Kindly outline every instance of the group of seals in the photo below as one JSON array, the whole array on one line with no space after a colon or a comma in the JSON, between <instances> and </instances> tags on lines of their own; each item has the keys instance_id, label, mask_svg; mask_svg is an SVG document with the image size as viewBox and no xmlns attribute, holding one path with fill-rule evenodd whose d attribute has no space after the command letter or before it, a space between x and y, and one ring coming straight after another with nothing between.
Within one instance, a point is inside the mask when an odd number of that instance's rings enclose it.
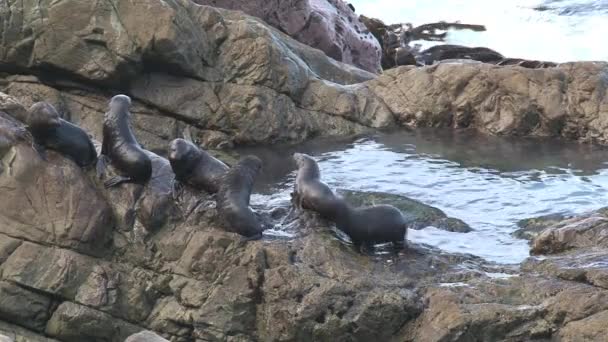
<instances>
[{"instance_id":1,"label":"group of seals","mask_svg":"<svg viewBox=\"0 0 608 342\"><path fill-rule=\"evenodd\" d=\"M27 130L31 136L37 150L44 156L46 148L54 150L68 157L81 167L87 168L97 164L97 172L102 176L105 171L106 162L110 162L119 175L112 177L104 182L104 187L109 188L125 183L144 185L149 182L152 175L152 167L151 152L145 151L138 142L131 128L130 98L125 95L116 95L111 100L103 121L103 140L99 158L92 140L83 129L61 118L56 109L50 103L38 102L32 106L27 117ZM225 225L225 229L245 236L247 240L261 238L263 230L262 226L253 210L249 206L250 196L255 179L262 167L261 160L253 156L244 156L232 170L225 164L185 139L175 139L169 144L168 159L177 181L212 194L217 193L218 211ZM0 141L0 150L4 151L13 143L7 138Z\"/></svg>"},{"instance_id":2,"label":"group of seals","mask_svg":"<svg viewBox=\"0 0 608 342\"><path fill-rule=\"evenodd\" d=\"M386 243L392 243L396 250L404 248L406 243L407 222L400 211L392 205L381 205L359 208L353 208L342 198L338 196L324 183L320 179L320 171L318 165L314 159L307 155L296 152L293 156L298 168L294 190L294 197L296 201L296 206L318 212L324 218L334 222L339 229L349 236L355 247L359 248L363 246L371 250L375 244Z\"/></svg>"},{"instance_id":3,"label":"group of seals","mask_svg":"<svg viewBox=\"0 0 608 342\"><path fill-rule=\"evenodd\" d=\"M44 102L36 103L30 108L27 123L35 144L41 147L52 149L68 157L81 167L89 167L98 162L98 170L103 171L107 159L120 174L103 182L106 188L114 187L124 183L146 184L152 176L152 163L149 155L137 141L131 129L130 118L131 99L125 95L117 95L112 98L104 118L101 154L99 158L89 135L79 127L61 118L53 106ZM261 239L263 228L255 212L249 207L252 188L256 178L262 168L262 161L254 156L244 156L231 168L190 142L183 139L175 139L169 145L168 158L177 181L212 194L217 192L217 210L226 230L240 234L249 239ZM337 227L349 236L356 247L365 246L371 248L374 244L390 242L399 248L403 248L406 234L406 221L398 209L388 204L361 208L353 208L321 181L320 170L315 160L309 156L301 153L296 153L292 156L298 167L295 189L296 208L316 211L324 218L335 222Z\"/></svg>"}]
</instances>

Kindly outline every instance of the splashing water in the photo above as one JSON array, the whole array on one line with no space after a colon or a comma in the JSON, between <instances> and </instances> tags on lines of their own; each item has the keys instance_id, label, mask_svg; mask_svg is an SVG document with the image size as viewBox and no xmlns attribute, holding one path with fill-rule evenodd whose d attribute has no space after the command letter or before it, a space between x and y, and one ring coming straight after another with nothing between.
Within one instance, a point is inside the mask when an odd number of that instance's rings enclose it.
<instances>
[{"instance_id":1,"label":"splashing water","mask_svg":"<svg viewBox=\"0 0 608 342\"><path fill-rule=\"evenodd\" d=\"M415 25L441 21L458 21L469 24L480 24L486 26L487 32L450 31L447 42L453 44L488 47L497 51L507 57L563 62L583 60L608 61L608 44L603 43L608 35L608 0L522 0L500 1L476 0L441 0L429 1L413 0L405 1L383 0L349 0L356 8L357 13L381 19L387 24L409 22ZM437 43L421 42L424 48Z\"/></svg>"}]
</instances>

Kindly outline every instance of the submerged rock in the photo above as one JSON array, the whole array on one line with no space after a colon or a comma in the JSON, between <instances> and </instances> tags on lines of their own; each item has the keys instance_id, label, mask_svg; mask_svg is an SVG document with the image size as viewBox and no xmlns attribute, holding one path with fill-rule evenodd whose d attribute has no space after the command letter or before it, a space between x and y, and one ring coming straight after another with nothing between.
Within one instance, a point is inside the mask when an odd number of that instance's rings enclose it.
<instances>
[{"instance_id":1,"label":"submerged rock","mask_svg":"<svg viewBox=\"0 0 608 342\"><path fill-rule=\"evenodd\" d=\"M408 228L417 230L432 226L436 228L452 232L457 232L466 233L474 230L463 221L456 218L448 217L444 212L437 208L425 204L416 200L411 199L404 196L375 192L362 192L340 189L337 192L350 204L357 207L364 206L370 206L382 204L390 204L402 211L409 223Z\"/></svg>"},{"instance_id":2,"label":"submerged rock","mask_svg":"<svg viewBox=\"0 0 608 342\"><path fill-rule=\"evenodd\" d=\"M571 217L571 216L565 214L557 213L538 217L526 219L521 220L516 223L519 229L512 233L513 236L522 239L529 240L533 240L538 234L542 232L546 229L554 225Z\"/></svg>"}]
</instances>

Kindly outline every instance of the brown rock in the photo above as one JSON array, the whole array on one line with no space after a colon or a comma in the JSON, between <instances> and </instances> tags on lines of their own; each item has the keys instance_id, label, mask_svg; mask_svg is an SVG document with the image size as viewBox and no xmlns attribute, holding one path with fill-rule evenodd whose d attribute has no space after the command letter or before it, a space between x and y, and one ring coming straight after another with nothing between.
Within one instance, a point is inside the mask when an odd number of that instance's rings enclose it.
<instances>
[{"instance_id":1,"label":"brown rock","mask_svg":"<svg viewBox=\"0 0 608 342\"><path fill-rule=\"evenodd\" d=\"M196 0L197 3L234 10L240 10L250 15L260 18L270 25L297 40L321 51L338 61L354 65L364 70L375 73L380 72L380 46L351 8L341 0L293 0L276 2L260 1L208 0Z\"/></svg>"},{"instance_id":2,"label":"brown rock","mask_svg":"<svg viewBox=\"0 0 608 342\"><path fill-rule=\"evenodd\" d=\"M88 308L88 307L68 302L63 302L55 311L52 316L47 325L45 333L62 341L71 342L80 342L84 341L99 342L122 342L129 336L144 329L118 319L99 311Z\"/></svg>"}]
</instances>

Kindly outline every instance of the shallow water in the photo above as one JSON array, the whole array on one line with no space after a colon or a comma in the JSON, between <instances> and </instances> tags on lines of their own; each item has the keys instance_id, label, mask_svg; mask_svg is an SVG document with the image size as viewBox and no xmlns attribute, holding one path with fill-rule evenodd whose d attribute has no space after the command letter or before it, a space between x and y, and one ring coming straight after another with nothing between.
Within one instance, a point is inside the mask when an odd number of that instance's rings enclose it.
<instances>
[{"instance_id":1,"label":"shallow water","mask_svg":"<svg viewBox=\"0 0 608 342\"><path fill-rule=\"evenodd\" d=\"M348 0L356 7L357 13L382 19L387 23L397 23L410 22L416 25L440 21L459 21L470 24L481 24L486 26L487 32L450 31L447 43L471 46L481 46L493 49L508 57L544 60L562 62L582 60L608 61L608 45L603 42L608 34L608 0L511 0L507 1L487 0L433 0L429 1L415 0L402 1L388 0ZM423 42L423 46L437 45L435 43Z\"/></svg>"},{"instance_id":2,"label":"shallow water","mask_svg":"<svg viewBox=\"0 0 608 342\"><path fill-rule=\"evenodd\" d=\"M353 141L319 141L294 147L278 146L253 148L240 152L257 154L264 162L264 170L257 182L251 204L271 208L288 206L295 176L295 165L290 158L294 150L310 154L319 161L323 180L335 189L339 188L363 191L377 191L407 196L439 208L449 215L466 221L476 231L466 234L448 232L429 227L419 231L410 230L407 237L411 241L429 244L447 251L469 253L500 263L518 263L527 257L529 249L526 241L511 236L519 220L558 212L579 213L608 205L608 150L596 147L555 141L521 140L484 136L474 133L446 131L421 131L378 135ZM290 236L294 233L288 226L280 226L269 234Z\"/></svg>"}]
</instances>

